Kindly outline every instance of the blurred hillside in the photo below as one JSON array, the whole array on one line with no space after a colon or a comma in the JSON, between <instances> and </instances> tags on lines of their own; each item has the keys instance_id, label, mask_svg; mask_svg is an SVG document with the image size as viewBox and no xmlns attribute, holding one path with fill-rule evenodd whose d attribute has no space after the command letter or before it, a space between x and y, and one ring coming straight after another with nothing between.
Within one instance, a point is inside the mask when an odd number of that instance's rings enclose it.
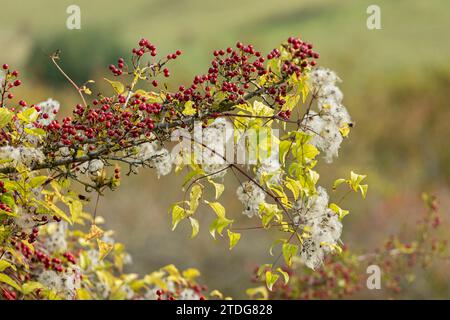
<instances>
[{"instance_id":1,"label":"blurred hillside","mask_svg":"<svg viewBox=\"0 0 450 320\"><path fill-rule=\"evenodd\" d=\"M322 184L328 187L335 178L348 175L350 169L368 174L369 194L365 202L354 196L344 204L354 213L345 219L344 240L357 250L372 250L379 240L394 232L404 232L408 237L408 225L413 225L421 211L420 192L427 191L438 193L449 222L450 147L447 138L450 134L450 60L450 2L443 0L419 0L375 1L381 8L382 30L367 30L366 25L366 8L374 1L290 0L270 1L134 0L118 3L101 0L93 1L79 0L75 3L81 7L82 30L66 30L66 9L73 1L33 1L1 1L2 15L0 22L0 63L7 62L28 77L21 91L24 96L43 100L50 97L60 100L69 111L78 97L51 67L48 55L57 49L62 49L62 65L80 81L91 79L101 80L107 73L107 66L117 57L130 50L141 37L148 38L157 45L161 56L180 48L184 53L172 68L171 87L186 83L196 74L207 70L212 50L232 45L238 40L251 43L263 51L268 51L291 35L298 35L314 43L321 56L319 63L336 71L344 81L342 85L346 104L357 125L343 146L340 158L331 165L322 165ZM182 267L194 266L202 270L207 283L237 297L242 297L243 289L249 286L249 276L256 263L272 262L265 248L272 242L257 231L247 231L242 242L230 254L224 241L213 241L206 230L210 215L205 209L199 238L188 241L189 228L170 233L170 221L167 211L168 206L183 195L180 189L181 179L171 178L157 179L153 172L148 171L141 175L123 179L121 190L101 200L98 212L107 219L109 227L117 231L117 237L126 244L135 259L135 269L142 273L172 262ZM427 297L450 298L448 264L442 264L426 273L408 290L407 297L423 298ZM232 188L226 192L224 201L234 208L231 212L244 227L256 224L241 216ZM237 183L228 177L230 184Z\"/></svg>"}]
</instances>

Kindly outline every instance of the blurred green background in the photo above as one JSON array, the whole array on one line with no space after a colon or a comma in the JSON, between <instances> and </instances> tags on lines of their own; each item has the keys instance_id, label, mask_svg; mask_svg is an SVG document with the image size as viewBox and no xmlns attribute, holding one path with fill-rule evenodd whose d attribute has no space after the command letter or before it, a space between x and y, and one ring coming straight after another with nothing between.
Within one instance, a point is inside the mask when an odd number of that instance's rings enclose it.
<instances>
[{"instance_id":1,"label":"blurred green background","mask_svg":"<svg viewBox=\"0 0 450 320\"><path fill-rule=\"evenodd\" d=\"M101 80L107 74L107 66L121 56L126 55L142 36L156 44L161 56L180 48L184 53L172 68L171 86L189 82L195 74L206 71L212 50L232 45L238 40L252 44L263 51L271 50L290 35L298 35L314 44L321 56L319 63L336 71L344 81L342 85L346 104L357 125L343 146L340 158L330 165L321 165L321 184L328 187L335 178L348 175L350 170L368 174L369 194L367 199L349 198L345 204L353 213L346 218L343 239L351 248L365 252L373 250L380 240L392 233L402 232L406 239L423 210L420 198L421 191L430 191L439 197L445 220L449 221L450 145L450 89L450 2L446 0L347 1L315 0L244 1L168 0L131 0L124 2L72 0L9 1L1 0L0 39L0 61L21 70L26 80L17 95L38 102L52 97L64 103L62 109L68 112L77 101L77 95L53 68L48 57L56 49L62 49L62 65L79 83L89 79ZM173 262L180 267L198 267L209 285L235 297L244 297L244 289L250 286L250 273L257 264L273 261L266 249L274 238L258 230L245 232L239 245L230 254L224 241L213 241L206 229L210 219L210 211L201 212L201 236L189 241L189 226L183 226L176 232L171 232L167 207L183 196L180 177L157 179L153 171L148 170L137 176L124 178L120 190L103 198L99 205L99 213L106 218L108 227L115 230L117 239L125 243L134 258L134 271L143 273ZM418 280L407 288L402 298L450 298L449 261L438 261L434 267L418 274ZM229 205L229 212L243 227L256 224L240 214L240 205L235 198L233 186L238 183L229 177L230 186L223 201ZM66 25L66 8L73 3L81 7L82 30L67 30ZM371 3L381 6L382 30L368 30L366 26L367 8ZM383 291L365 292L362 296L376 298L387 297Z\"/></svg>"}]
</instances>

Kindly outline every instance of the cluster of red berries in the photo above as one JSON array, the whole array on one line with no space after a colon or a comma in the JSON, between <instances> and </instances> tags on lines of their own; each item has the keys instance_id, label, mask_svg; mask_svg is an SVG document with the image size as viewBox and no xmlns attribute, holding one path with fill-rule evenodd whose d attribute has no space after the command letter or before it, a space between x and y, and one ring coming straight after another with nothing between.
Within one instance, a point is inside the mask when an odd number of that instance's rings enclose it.
<instances>
[{"instance_id":1,"label":"cluster of red berries","mask_svg":"<svg viewBox=\"0 0 450 320\"><path fill-rule=\"evenodd\" d=\"M138 44L139 46L139 48L133 48L132 51L133 54L139 57L143 56L146 52L149 52L152 57L155 57L157 54L157 49L155 45L151 43L146 39L141 39Z\"/></svg>"},{"instance_id":2,"label":"cluster of red berries","mask_svg":"<svg viewBox=\"0 0 450 320\"><path fill-rule=\"evenodd\" d=\"M12 212L12 210L6 203L0 202L0 210L2 210L8 212ZM4 194L7 193L7 189L5 188L4 183L3 181L0 181L0 194Z\"/></svg>"},{"instance_id":3,"label":"cluster of red berries","mask_svg":"<svg viewBox=\"0 0 450 320\"><path fill-rule=\"evenodd\" d=\"M77 262L75 256L70 252L65 252L64 254L63 252L63 257L67 259L67 261L73 264L77 264L75 263Z\"/></svg>"},{"instance_id":4,"label":"cluster of red berries","mask_svg":"<svg viewBox=\"0 0 450 320\"><path fill-rule=\"evenodd\" d=\"M17 250L19 250L26 259L34 263L34 264L29 267L34 269L37 267L35 263L41 263L45 269L51 269L57 272L63 272L65 264L68 263L76 264L76 259L72 253L68 252L63 253L63 257L65 258L66 262L57 257L52 257L42 251L37 249L33 246L32 248L21 241L19 242L12 242L15 246ZM33 228L33 235L34 233L37 228Z\"/></svg>"},{"instance_id":5,"label":"cluster of red berries","mask_svg":"<svg viewBox=\"0 0 450 320\"><path fill-rule=\"evenodd\" d=\"M121 179L120 178L120 168L118 167L116 167L114 171L114 178L117 180Z\"/></svg>"},{"instance_id":6,"label":"cluster of red berries","mask_svg":"<svg viewBox=\"0 0 450 320\"><path fill-rule=\"evenodd\" d=\"M2 89L3 89L1 93L1 99L0 104L3 106L6 101L4 100L9 99L13 99L14 97L10 90L14 87L19 87L22 83L22 81L18 78L20 73L16 70L11 71L9 65L7 64L2 64L2 69L6 72L6 76L4 80L4 83L1 84Z\"/></svg>"},{"instance_id":7,"label":"cluster of red berries","mask_svg":"<svg viewBox=\"0 0 450 320\"><path fill-rule=\"evenodd\" d=\"M278 114L279 117L286 120L290 119L291 115L291 111L290 110L286 110L284 111L280 111Z\"/></svg>"},{"instance_id":8,"label":"cluster of red berries","mask_svg":"<svg viewBox=\"0 0 450 320\"><path fill-rule=\"evenodd\" d=\"M30 243L34 243L36 241L39 234L39 229L36 227L32 229L32 233L29 234L28 238L28 242Z\"/></svg>"},{"instance_id":9,"label":"cluster of red berries","mask_svg":"<svg viewBox=\"0 0 450 320\"><path fill-rule=\"evenodd\" d=\"M123 58L119 58L117 64L117 68L115 65L111 64L109 67L109 68L114 75L119 76L123 74L124 63L125 63Z\"/></svg>"}]
</instances>

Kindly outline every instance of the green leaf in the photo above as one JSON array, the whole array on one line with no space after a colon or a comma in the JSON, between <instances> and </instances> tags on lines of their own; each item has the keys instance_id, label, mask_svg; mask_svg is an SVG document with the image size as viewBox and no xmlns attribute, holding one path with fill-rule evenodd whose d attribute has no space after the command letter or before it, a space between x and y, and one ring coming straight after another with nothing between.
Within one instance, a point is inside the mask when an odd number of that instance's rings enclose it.
<instances>
[{"instance_id":1,"label":"green leaf","mask_svg":"<svg viewBox=\"0 0 450 320\"><path fill-rule=\"evenodd\" d=\"M121 94L125 91L125 87L124 86L121 82L117 81L112 81L106 78L104 78L112 87L115 91L117 94Z\"/></svg>"},{"instance_id":2,"label":"green leaf","mask_svg":"<svg viewBox=\"0 0 450 320\"><path fill-rule=\"evenodd\" d=\"M257 271L257 276L260 277L261 277L262 274L268 269L272 269L273 265L271 264L264 264L260 266Z\"/></svg>"},{"instance_id":3,"label":"green leaf","mask_svg":"<svg viewBox=\"0 0 450 320\"><path fill-rule=\"evenodd\" d=\"M292 265L292 258L297 254L298 250L298 246L293 244L288 243L284 243L282 246L282 251L284 259L287 265L290 266Z\"/></svg>"},{"instance_id":4,"label":"green leaf","mask_svg":"<svg viewBox=\"0 0 450 320\"><path fill-rule=\"evenodd\" d=\"M5 126L9 123L10 123L13 117L13 113L9 110L6 108L0 108L0 128L6 127Z\"/></svg>"},{"instance_id":5,"label":"green leaf","mask_svg":"<svg viewBox=\"0 0 450 320\"><path fill-rule=\"evenodd\" d=\"M289 149L290 149L293 142L289 140L284 140L279 142L279 159L282 164L284 164L286 160L286 156L288 153Z\"/></svg>"},{"instance_id":6,"label":"green leaf","mask_svg":"<svg viewBox=\"0 0 450 320\"><path fill-rule=\"evenodd\" d=\"M206 200L205 199L205 203L207 203L213 210L219 218L225 218L225 209L222 204L221 204L218 202L210 202Z\"/></svg>"},{"instance_id":7,"label":"green leaf","mask_svg":"<svg viewBox=\"0 0 450 320\"><path fill-rule=\"evenodd\" d=\"M295 180L288 177L286 177L286 179L285 186L291 191L293 195L295 200L297 200L300 194L300 190L301 186L300 182Z\"/></svg>"},{"instance_id":8,"label":"green leaf","mask_svg":"<svg viewBox=\"0 0 450 320\"><path fill-rule=\"evenodd\" d=\"M192 217L189 217L189 218L192 228L191 238L193 238L198 234L199 230L199 224L198 220Z\"/></svg>"},{"instance_id":9,"label":"green leaf","mask_svg":"<svg viewBox=\"0 0 450 320\"><path fill-rule=\"evenodd\" d=\"M82 300L92 300L92 296L90 295L89 291L83 288L78 288L76 291L77 295L77 299Z\"/></svg>"},{"instance_id":10,"label":"green leaf","mask_svg":"<svg viewBox=\"0 0 450 320\"><path fill-rule=\"evenodd\" d=\"M29 185L31 188L35 188L40 186L45 182L47 181L48 177L46 176L37 176L35 177L34 177L30 180Z\"/></svg>"},{"instance_id":11,"label":"green leaf","mask_svg":"<svg viewBox=\"0 0 450 320\"><path fill-rule=\"evenodd\" d=\"M28 134L36 136L44 136L46 133L46 131L40 128L25 128L24 131Z\"/></svg>"},{"instance_id":12,"label":"green leaf","mask_svg":"<svg viewBox=\"0 0 450 320\"><path fill-rule=\"evenodd\" d=\"M190 116L195 115L197 111L197 110L193 108L193 104L194 105L193 101L187 101L184 105L184 110L182 111L183 115Z\"/></svg>"},{"instance_id":13,"label":"green leaf","mask_svg":"<svg viewBox=\"0 0 450 320\"><path fill-rule=\"evenodd\" d=\"M63 211L52 202L50 201L43 201L33 200L40 204L44 206L46 209L51 211L52 213L53 214L63 219L68 222L72 225L73 223L72 219L70 219L64 211Z\"/></svg>"},{"instance_id":14,"label":"green leaf","mask_svg":"<svg viewBox=\"0 0 450 320\"><path fill-rule=\"evenodd\" d=\"M104 259L111 251L113 249L113 245L104 241L97 239L98 248L99 252L99 259L100 261Z\"/></svg>"},{"instance_id":15,"label":"green leaf","mask_svg":"<svg viewBox=\"0 0 450 320\"><path fill-rule=\"evenodd\" d=\"M33 281L29 281L31 282L24 283L22 286L22 292L26 295L31 293L38 289L43 289L44 287L41 283Z\"/></svg>"},{"instance_id":16,"label":"green leaf","mask_svg":"<svg viewBox=\"0 0 450 320\"><path fill-rule=\"evenodd\" d=\"M195 176L203 173L203 170L201 169L197 169L195 170L189 171L186 175L183 180L183 187Z\"/></svg>"},{"instance_id":17,"label":"green leaf","mask_svg":"<svg viewBox=\"0 0 450 320\"><path fill-rule=\"evenodd\" d=\"M368 187L367 183L366 185L359 185L359 188L361 192L362 197L365 199L366 197L367 192L368 188Z\"/></svg>"},{"instance_id":18,"label":"green leaf","mask_svg":"<svg viewBox=\"0 0 450 320\"><path fill-rule=\"evenodd\" d=\"M25 110L17 114L17 117L21 120L26 123L30 123L35 122L39 114L34 107L31 108L25 109Z\"/></svg>"},{"instance_id":19,"label":"green leaf","mask_svg":"<svg viewBox=\"0 0 450 320\"><path fill-rule=\"evenodd\" d=\"M216 200L220 197L223 192L225 188L224 184L214 182L212 179L207 180L214 186L215 190L215 198Z\"/></svg>"},{"instance_id":20,"label":"green leaf","mask_svg":"<svg viewBox=\"0 0 450 320\"><path fill-rule=\"evenodd\" d=\"M4 271L7 268L13 268L11 269L16 270L16 267L10 263L4 260L0 260L0 272Z\"/></svg>"},{"instance_id":21,"label":"green leaf","mask_svg":"<svg viewBox=\"0 0 450 320\"><path fill-rule=\"evenodd\" d=\"M342 179L338 179L334 181L332 188L333 190L337 189L338 186L347 181L345 180L347 179L340 178Z\"/></svg>"},{"instance_id":22,"label":"green leaf","mask_svg":"<svg viewBox=\"0 0 450 320\"><path fill-rule=\"evenodd\" d=\"M349 212L350 211L341 209L338 205L334 203L330 203L329 206L330 209L338 215L340 220L342 220L345 216L349 214Z\"/></svg>"},{"instance_id":23,"label":"green leaf","mask_svg":"<svg viewBox=\"0 0 450 320\"><path fill-rule=\"evenodd\" d=\"M180 221L184 219L187 215L186 210L181 207L178 205L174 205L172 209L172 231L175 230L175 229Z\"/></svg>"},{"instance_id":24,"label":"green leaf","mask_svg":"<svg viewBox=\"0 0 450 320\"><path fill-rule=\"evenodd\" d=\"M351 175L350 182L351 180L351 185L354 191L356 191L362 180L366 178L366 175L361 175L357 174L352 171L351 170Z\"/></svg>"},{"instance_id":25,"label":"green leaf","mask_svg":"<svg viewBox=\"0 0 450 320\"><path fill-rule=\"evenodd\" d=\"M290 278L288 273L287 272L283 270L279 267L276 271L280 273L283 277L285 285L286 284L289 282L289 278Z\"/></svg>"},{"instance_id":26,"label":"green leaf","mask_svg":"<svg viewBox=\"0 0 450 320\"><path fill-rule=\"evenodd\" d=\"M11 278L7 275L3 273L0 273L0 282L2 282L8 285L9 285L19 291L21 291L21 287Z\"/></svg>"},{"instance_id":27,"label":"green leaf","mask_svg":"<svg viewBox=\"0 0 450 320\"><path fill-rule=\"evenodd\" d=\"M271 292L273 287L273 286L277 281L279 279L279 275L275 274L274 274L270 271L266 271L265 276L266 283L267 287Z\"/></svg>"},{"instance_id":28,"label":"green leaf","mask_svg":"<svg viewBox=\"0 0 450 320\"><path fill-rule=\"evenodd\" d=\"M215 219L211 225L210 228L210 233L215 239L215 236L216 232L222 235L222 232L224 228L225 228L233 222L233 220L228 219L224 217L220 217L216 219Z\"/></svg>"},{"instance_id":29,"label":"green leaf","mask_svg":"<svg viewBox=\"0 0 450 320\"><path fill-rule=\"evenodd\" d=\"M241 237L241 235L240 233L236 233L232 232L228 229L227 232L229 239L229 249L231 250L237 244Z\"/></svg>"},{"instance_id":30,"label":"green leaf","mask_svg":"<svg viewBox=\"0 0 450 320\"><path fill-rule=\"evenodd\" d=\"M195 212L198 207L199 203L199 200L202 194L202 187L199 185L197 184L193 186L190 193L190 200L189 204L190 208L190 212L188 213L192 214Z\"/></svg>"},{"instance_id":31,"label":"green leaf","mask_svg":"<svg viewBox=\"0 0 450 320\"><path fill-rule=\"evenodd\" d=\"M268 298L268 294L267 289L263 286L259 286L261 287L251 288L247 289L246 292L250 299L255 300L258 295L262 297L258 299L265 300L269 299Z\"/></svg>"}]
</instances>

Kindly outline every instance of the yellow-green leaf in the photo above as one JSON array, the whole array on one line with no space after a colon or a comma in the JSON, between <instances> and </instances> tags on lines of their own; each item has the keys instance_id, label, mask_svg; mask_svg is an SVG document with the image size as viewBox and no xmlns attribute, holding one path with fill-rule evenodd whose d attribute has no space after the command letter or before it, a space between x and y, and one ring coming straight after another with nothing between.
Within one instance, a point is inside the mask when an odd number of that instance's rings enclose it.
<instances>
[{"instance_id":1,"label":"yellow-green leaf","mask_svg":"<svg viewBox=\"0 0 450 320\"><path fill-rule=\"evenodd\" d=\"M212 208L219 218L224 218L225 216L225 209L222 204L221 204L218 202L210 202L206 200L205 199L205 203L206 203Z\"/></svg>"},{"instance_id":2,"label":"yellow-green leaf","mask_svg":"<svg viewBox=\"0 0 450 320\"><path fill-rule=\"evenodd\" d=\"M216 232L222 235L222 232L224 228L225 228L233 222L233 220L228 219L224 217L220 217L213 221L213 222L210 227L210 233L215 239L215 236Z\"/></svg>"},{"instance_id":3,"label":"yellow-green leaf","mask_svg":"<svg viewBox=\"0 0 450 320\"><path fill-rule=\"evenodd\" d=\"M5 269L10 267L11 268L14 270L16 270L16 267L10 263L4 260L0 260L0 272L4 271Z\"/></svg>"},{"instance_id":4,"label":"yellow-green leaf","mask_svg":"<svg viewBox=\"0 0 450 320\"><path fill-rule=\"evenodd\" d=\"M174 205L172 209L172 230L176 230L175 229L180 221L184 219L187 215L185 209L184 209L178 205Z\"/></svg>"},{"instance_id":5,"label":"yellow-green leaf","mask_svg":"<svg viewBox=\"0 0 450 320\"><path fill-rule=\"evenodd\" d=\"M216 200L220 197L223 192L225 188L224 184L214 182L213 180L209 179L208 181L214 186L215 190L215 198Z\"/></svg>"},{"instance_id":6,"label":"yellow-green leaf","mask_svg":"<svg viewBox=\"0 0 450 320\"><path fill-rule=\"evenodd\" d=\"M7 275L3 273L0 273L0 282L2 282L8 285L9 285L19 291L21 291L21 288L18 283Z\"/></svg>"},{"instance_id":7,"label":"yellow-green leaf","mask_svg":"<svg viewBox=\"0 0 450 320\"><path fill-rule=\"evenodd\" d=\"M292 258L297 254L298 250L298 246L293 244L288 243L284 243L282 246L282 251L284 258L285 261L288 266L291 266L292 264Z\"/></svg>"},{"instance_id":8,"label":"yellow-green leaf","mask_svg":"<svg viewBox=\"0 0 450 320\"><path fill-rule=\"evenodd\" d=\"M197 110L193 108L194 103L192 102L194 101L187 101L184 105L183 115L190 116L195 115L197 111Z\"/></svg>"},{"instance_id":9,"label":"yellow-green leaf","mask_svg":"<svg viewBox=\"0 0 450 320\"><path fill-rule=\"evenodd\" d=\"M13 113L9 110L6 108L0 108L0 128L2 128L6 126L7 124L11 122L13 115Z\"/></svg>"},{"instance_id":10,"label":"yellow-green leaf","mask_svg":"<svg viewBox=\"0 0 450 320\"><path fill-rule=\"evenodd\" d=\"M113 249L113 245L104 241L97 239L97 242L99 250L99 259L100 261L104 259L111 251Z\"/></svg>"},{"instance_id":11,"label":"yellow-green leaf","mask_svg":"<svg viewBox=\"0 0 450 320\"><path fill-rule=\"evenodd\" d=\"M289 278L290 278L288 273L287 272L283 270L279 267L278 269L277 267L277 272L279 272L283 277L285 285L286 284L289 282Z\"/></svg>"},{"instance_id":12,"label":"yellow-green leaf","mask_svg":"<svg viewBox=\"0 0 450 320\"><path fill-rule=\"evenodd\" d=\"M104 78L112 87L115 91L117 94L121 94L125 91L125 87L124 86L121 82L117 81L112 81L106 78Z\"/></svg>"},{"instance_id":13,"label":"yellow-green leaf","mask_svg":"<svg viewBox=\"0 0 450 320\"><path fill-rule=\"evenodd\" d=\"M41 283L33 281L29 281L31 282L24 283L22 286L22 292L26 295L31 293L38 289L41 289L45 287L41 284Z\"/></svg>"},{"instance_id":14,"label":"yellow-green leaf","mask_svg":"<svg viewBox=\"0 0 450 320\"><path fill-rule=\"evenodd\" d=\"M273 286L277 281L279 279L279 275L275 274L274 274L270 271L266 271L265 276L266 283L267 287L271 292L273 287Z\"/></svg>"},{"instance_id":15,"label":"yellow-green leaf","mask_svg":"<svg viewBox=\"0 0 450 320\"><path fill-rule=\"evenodd\" d=\"M196 210L197 209L199 204L199 200L202 194L202 187L199 185L197 184L193 186L190 193L190 203L189 201L190 209L190 214L193 214Z\"/></svg>"},{"instance_id":16,"label":"yellow-green leaf","mask_svg":"<svg viewBox=\"0 0 450 320\"><path fill-rule=\"evenodd\" d=\"M35 188L40 186L45 182L47 181L48 177L46 176L36 176L30 180L29 185L31 188Z\"/></svg>"},{"instance_id":17,"label":"yellow-green leaf","mask_svg":"<svg viewBox=\"0 0 450 320\"><path fill-rule=\"evenodd\" d=\"M227 232L229 239L229 247L230 251L233 247L235 247L239 240L240 240L241 236L241 234L239 233L232 232L229 230L227 230Z\"/></svg>"},{"instance_id":18,"label":"yellow-green leaf","mask_svg":"<svg viewBox=\"0 0 450 320\"><path fill-rule=\"evenodd\" d=\"M192 228L191 238L193 238L198 234L199 230L199 224L198 220L192 217L189 217L189 218Z\"/></svg>"},{"instance_id":19,"label":"yellow-green leaf","mask_svg":"<svg viewBox=\"0 0 450 320\"><path fill-rule=\"evenodd\" d=\"M92 224L89 232L86 236L86 240L90 240L95 238L99 238L103 236L104 232L104 231L95 224Z\"/></svg>"}]
</instances>

